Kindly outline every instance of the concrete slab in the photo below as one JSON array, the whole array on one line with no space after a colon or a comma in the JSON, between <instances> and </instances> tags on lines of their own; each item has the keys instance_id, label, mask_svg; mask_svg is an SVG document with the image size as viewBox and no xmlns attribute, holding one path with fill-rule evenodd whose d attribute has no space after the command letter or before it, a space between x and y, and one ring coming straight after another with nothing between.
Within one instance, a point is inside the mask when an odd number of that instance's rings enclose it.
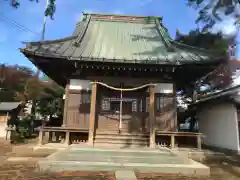
<instances>
[{"instance_id":1,"label":"concrete slab","mask_svg":"<svg viewBox=\"0 0 240 180\"><path fill-rule=\"evenodd\" d=\"M106 146L108 147L102 147L100 146L96 147L96 146L94 147L90 145L84 144L74 144L69 146L69 148L73 150L90 151L109 151L126 152L143 152L160 153L167 153L171 152L169 148L164 148L166 147L160 148L154 149L156 148L150 149L149 147L145 148L139 147L124 148L113 146L115 147Z\"/></svg>"},{"instance_id":2,"label":"concrete slab","mask_svg":"<svg viewBox=\"0 0 240 180\"><path fill-rule=\"evenodd\" d=\"M7 161L13 162L17 162L21 161L19 162L28 161L37 161L41 159L43 158L41 158L37 157L39 158L33 157L10 157L6 159L8 160Z\"/></svg>"},{"instance_id":3,"label":"concrete slab","mask_svg":"<svg viewBox=\"0 0 240 180\"><path fill-rule=\"evenodd\" d=\"M44 159L39 161L38 163L41 171L50 171L54 172L65 171L80 171L78 170L87 171L117 171L121 170L136 171L146 173L156 172L159 173L174 173L187 175L191 175L195 174L200 175L209 175L210 171L208 167L185 157L181 157L169 151L161 151L156 149L147 151L146 149L142 150L138 149L119 149L106 149L84 148L68 148L70 149L63 150L53 154Z\"/></svg>"},{"instance_id":4,"label":"concrete slab","mask_svg":"<svg viewBox=\"0 0 240 180\"><path fill-rule=\"evenodd\" d=\"M34 152L35 150L44 149L50 149L59 150L63 150L69 148L69 146L61 143L49 143L42 145L38 145L33 148Z\"/></svg>"},{"instance_id":5,"label":"concrete slab","mask_svg":"<svg viewBox=\"0 0 240 180\"><path fill-rule=\"evenodd\" d=\"M134 172L132 171L117 171L116 170L115 175L116 180L137 180L137 179Z\"/></svg>"}]
</instances>

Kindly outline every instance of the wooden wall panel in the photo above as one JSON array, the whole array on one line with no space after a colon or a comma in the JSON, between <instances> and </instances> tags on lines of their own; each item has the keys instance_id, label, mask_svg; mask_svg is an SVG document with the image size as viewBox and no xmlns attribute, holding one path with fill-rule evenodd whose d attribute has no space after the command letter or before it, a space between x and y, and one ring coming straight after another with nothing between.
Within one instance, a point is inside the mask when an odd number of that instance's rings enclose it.
<instances>
[{"instance_id":1,"label":"wooden wall panel","mask_svg":"<svg viewBox=\"0 0 240 180\"><path fill-rule=\"evenodd\" d=\"M123 92L123 98L132 98L136 100L136 104L135 111L132 103L123 105L123 111L126 112L122 117L123 119L123 129L127 129L129 132L136 131L142 131L149 132L149 95L148 88L137 91L129 92ZM84 128L88 129L89 127L91 92L81 91L70 91L67 108L67 120L66 125L78 128ZM156 94L155 107L155 129L163 131L176 131L177 124L176 120L177 116L176 101L174 97L161 94ZM116 113L114 108L110 107L109 111L103 111L102 107L103 105L102 101L104 97L109 97L120 98L120 91L114 91L99 85L97 89L97 93L96 126L97 129L113 129L117 130L119 126L119 114Z\"/></svg>"},{"instance_id":2,"label":"wooden wall panel","mask_svg":"<svg viewBox=\"0 0 240 180\"><path fill-rule=\"evenodd\" d=\"M176 131L177 125L176 119L177 117L177 113L176 102L175 97L156 97L156 103L160 103L158 104L156 104L156 111L155 116L156 114L156 120L155 127L157 130L166 131Z\"/></svg>"},{"instance_id":3,"label":"wooden wall panel","mask_svg":"<svg viewBox=\"0 0 240 180\"><path fill-rule=\"evenodd\" d=\"M89 121L90 105L90 97L91 93L90 92L80 91L78 92L70 92L69 95L68 103L67 108L67 119L66 123L67 127L71 127L88 129L89 125Z\"/></svg>"}]
</instances>

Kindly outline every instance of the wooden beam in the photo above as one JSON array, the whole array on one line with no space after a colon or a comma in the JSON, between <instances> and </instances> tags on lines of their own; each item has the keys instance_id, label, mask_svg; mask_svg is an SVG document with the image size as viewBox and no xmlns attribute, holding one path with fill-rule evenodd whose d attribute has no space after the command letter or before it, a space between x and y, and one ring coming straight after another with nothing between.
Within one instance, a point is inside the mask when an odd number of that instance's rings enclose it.
<instances>
[{"instance_id":1,"label":"wooden beam","mask_svg":"<svg viewBox=\"0 0 240 180\"><path fill-rule=\"evenodd\" d=\"M69 92L69 86L70 86L69 82L68 82L65 89L65 93L64 108L63 122L62 127L68 126L67 125L67 118L68 106Z\"/></svg>"},{"instance_id":2,"label":"wooden beam","mask_svg":"<svg viewBox=\"0 0 240 180\"><path fill-rule=\"evenodd\" d=\"M91 102L90 111L89 127L88 143L91 145L93 145L93 140L95 132L95 127L96 111L96 105L97 89L97 84L95 83L93 83L92 86Z\"/></svg>"},{"instance_id":3,"label":"wooden beam","mask_svg":"<svg viewBox=\"0 0 240 180\"><path fill-rule=\"evenodd\" d=\"M155 129L155 87L150 87L150 96L149 101L150 99L149 112L149 120L150 136L150 148L155 148L155 136L156 138L154 127Z\"/></svg>"}]
</instances>

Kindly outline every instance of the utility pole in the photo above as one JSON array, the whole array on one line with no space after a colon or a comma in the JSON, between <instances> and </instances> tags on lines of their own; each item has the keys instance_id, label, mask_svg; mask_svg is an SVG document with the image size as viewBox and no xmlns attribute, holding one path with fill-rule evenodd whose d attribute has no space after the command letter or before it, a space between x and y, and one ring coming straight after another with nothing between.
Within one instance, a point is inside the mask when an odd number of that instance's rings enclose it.
<instances>
[{"instance_id":1,"label":"utility pole","mask_svg":"<svg viewBox=\"0 0 240 180\"><path fill-rule=\"evenodd\" d=\"M43 28L42 28L42 38L41 39L43 42L45 38L45 29L46 29L47 16L44 14L44 22L43 22ZM49 0L46 0L46 7L45 7L45 11L48 8L48 5L49 5ZM44 13L45 13L45 12Z\"/></svg>"},{"instance_id":2,"label":"utility pole","mask_svg":"<svg viewBox=\"0 0 240 180\"><path fill-rule=\"evenodd\" d=\"M44 20L42 30L41 42L42 41L46 40L45 39L45 31L46 27L47 17L45 14L45 12L44 10ZM48 8L49 2L49 0L46 0L46 3L45 10ZM36 75L38 78L40 74L40 70L38 68L37 71Z\"/></svg>"},{"instance_id":3,"label":"utility pole","mask_svg":"<svg viewBox=\"0 0 240 180\"><path fill-rule=\"evenodd\" d=\"M41 41L44 41L45 37L45 31L46 27L47 17L45 14L46 9L47 9L49 4L49 0L46 0L46 4L44 12L44 19L42 31ZM31 111L33 116L35 117L36 115L36 101L34 98L32 101L32 106ZM36 78L38 79L40 75L40 71L37 67Z\"/></svg>"}]
</instances>

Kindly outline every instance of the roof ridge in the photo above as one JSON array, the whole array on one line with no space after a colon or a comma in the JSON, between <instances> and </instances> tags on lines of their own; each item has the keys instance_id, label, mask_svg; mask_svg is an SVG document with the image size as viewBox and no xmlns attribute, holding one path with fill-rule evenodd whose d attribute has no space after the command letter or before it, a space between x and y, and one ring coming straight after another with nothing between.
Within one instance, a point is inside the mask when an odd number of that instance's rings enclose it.
<instances>
[{"instance_id":1,"label":"roof ridge","mask_svg":"<svg viewBox=\"0 0 240 180\"><path fill-rule=\"evenodd\" d=\"M95 21L100 21L119 22L124 22L131 23L129 22L136 23L154 23L157 18L160 21L162 21L162 17L156 16L146 16L128 15L113 14L109 14L91 13L83 13L83 17L84 16L81 21L83 21L85 20L87 16L91 16L92 20Z\"/></svg>"},{"instance_id":2,"label":"roof ridge","mask_svg":"<svg viewBox=\"0 0 240 180\"><path fill-rule=\"evenodd\" d=\"M158 18L162 20L162 17L160 16L144 16L136 15L132 15L128 14L130 15L124 14L114 14L108 13L110 14L98 13L87 13L83 12L83 15L99 16L109 16L124 17L131 17L135 18L133 17L138 18L147 18L149 17L158 19Z\"/></svg>"},{"instance_id":3,"label":"roof ridge","mask_svg":"<svg viewBox=\"0 0 240 180\"><path fill-rule=\"evenodd\" d=\"M171 38L169 35L168 39L165 37L166 31L166 28L165 30L161 22L157 19L155 21L157 28L158 31L163 40L167 46L169 48L173 47L171 45L171 40L170 42Z\"/></svg>"}]
</instances>

